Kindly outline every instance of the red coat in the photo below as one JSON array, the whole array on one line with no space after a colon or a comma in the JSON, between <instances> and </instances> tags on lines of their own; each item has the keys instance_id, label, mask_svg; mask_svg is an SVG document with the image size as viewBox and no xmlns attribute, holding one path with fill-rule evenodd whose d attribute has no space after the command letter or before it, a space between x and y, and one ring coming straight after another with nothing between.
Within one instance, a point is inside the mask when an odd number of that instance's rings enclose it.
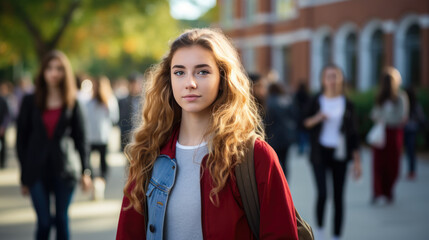
<instances>
[{"instance_id":1,"label":"red coat","mask_svg":"<svg viewBox=\"0 0 429 240\"><path fill-rule=\"evenodd\" d=\"M289 239L293 240L298 239L296 220L293 203L289 188L275 152L265 141L257 140L254 147L254 155L256 179L258 187L260 206L260 239ZM247 222L238 188L235 180L235 176L231 176L228 180L223 190L218 193L219 197L219 206L213 205L209 198L212 182L211 177L207 171L202 171L202 177L200 183L201 192L202 224L203 239L254 239L251 231ZM123 208L129 205L129 200L124 195L118 226L116 239L121 240L130 239L134 240L139 239L146 239L146 233L144 220L144 216L132 209L124 211ZM161 149L161 154L165 154L173 158L175 157L175 148L178 134L175 135L168 144ZM202 166L204 165L204 158Z\"/></svg>"}]
</instances>

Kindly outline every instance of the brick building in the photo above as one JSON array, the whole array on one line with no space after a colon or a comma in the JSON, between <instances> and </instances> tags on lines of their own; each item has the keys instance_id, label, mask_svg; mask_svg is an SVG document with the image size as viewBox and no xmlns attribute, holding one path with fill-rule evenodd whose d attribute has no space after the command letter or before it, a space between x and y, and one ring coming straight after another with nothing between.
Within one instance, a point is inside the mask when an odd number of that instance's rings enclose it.
<instances>
[{"instance_id":1,"label":"brick building","mask_svg":"<svg viewBox=\"0 0 429 240\"><path fill-rule=\"evenodd\" d=\"M277 71L281 80L291 87L295 87L301 81L308 81L311 89L317 91L320 87L320 73L323 66L329 62L333 62L340 66L344 72L349 85L360 90L366 90L376 85L381 70L384 65L393 65L401 72L404 87L411 84L429 87L429 0L217 0L220 11L220 18L219 25L232 40L239 50L246 70L253 72L266 73L272 69Z\"/></svg>"}]
</instances>

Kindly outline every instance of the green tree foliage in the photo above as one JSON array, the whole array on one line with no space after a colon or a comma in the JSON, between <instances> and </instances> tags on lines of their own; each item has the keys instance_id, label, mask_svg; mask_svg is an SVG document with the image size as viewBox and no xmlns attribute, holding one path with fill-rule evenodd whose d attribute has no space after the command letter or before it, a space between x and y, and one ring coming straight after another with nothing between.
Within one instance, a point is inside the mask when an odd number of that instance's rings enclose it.
<instances>
[{"instance_id":1,"label":"green tree foliage","mask_svg":"<svg viewBox=\"0 0 429 240\"><path fill-rule=\"evenodd\" d=\"M71 59L74 67L77 72L89 71L93 74L107 74L113 77L126 74L135 69L142 71L149 65L160 58L168 47L168 40L175 36L179 31L177 22L169 15L169 3L165 0L72 0L68 1L52 0L13 0L0 2L0 68L4 68L24 61L26 66L34 66L30 70L34 71L39 61L48 50L59 49L65 52Z\"/></svg>"}]
</instances>

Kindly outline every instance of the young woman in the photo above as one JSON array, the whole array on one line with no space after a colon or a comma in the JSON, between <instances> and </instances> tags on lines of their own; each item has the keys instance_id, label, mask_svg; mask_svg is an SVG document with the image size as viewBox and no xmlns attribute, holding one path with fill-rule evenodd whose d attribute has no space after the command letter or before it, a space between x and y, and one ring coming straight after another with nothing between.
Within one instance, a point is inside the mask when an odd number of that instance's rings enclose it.
<instances>
[{"instance_id":1,"label":"young woman","mask_svg":"<svg viewBox=\"0 0 429 240\"><path fill-rule=\"evenodd\" d=\"M403 137L403 128L409 114L409 105L406 93L400 90L401 78L399 71L392 67L387 67L383 72L381 79L381 86L376 100L376 104L371 112L371 117L374 122L380 121L386 124L385 137L386 140L384 148L373 148L373 197L372 202L376 203L380 197L386 197L389 204L393 202L393 188L399 173L399 169L400 157L402 153Z\"/></svg>"},{"instance_id":2,"label":"young woman","mask_svg":"<svg viewBox=\"0 0 429 240\"><path fill-rule=\"evenodd\" d=\"M353 171L355 178L359 178L361 174L361 168L359 152L359 143L356 122L356 118L353 104L344 96L344 80L342 72L336 65L327 65L322 72L322 92L314 97L309 103L304 124L305 127L309 129L311 146L310 159L314 174L317 191L316 214L318 228L315 232L316 239L323 239L324 232L323 227L326 201L327 197L327 174L331 173L333 182L334 216L334 235L333 239L340 239L343 221L344 195L344 186L346 178L347 164L352 158L354 162Z\"/></svg>"},{"instance_id":3,"label":"young woman","mask_svg":"<svg viewBox=\"0 0 429 240\"><path fill-rule=\"evenodd\" d=\"M108 172L108 165L106 160L107 146L113 124L118 122L119 116L119 110L118 103L113 94L109 79L104 76L95 78L92 82L93 84L93 96L91 100L86 103L86 117L88 125L88 138L90 145L91 151L98 151L100 156L100 177L94 178L94 200L102 200L104 196L105 185Z\"/></svg>"},{"instance_id":4,"label":"young woman","mask_svg":"<svg viewBox=\"0 0 429 240\"><path fill-rule=\"evenodd\" d=\"M76 99L76 83L69 60L61 51L51 51L43 60L39 74L36 80L35 93L24 97L17 121L17 152L21 167L21 173L22 195L30 194L37 217L37 224L36 239L49 239L49 233L51 225L51 217L50 197L52 193L55 198L55 224L57 239L69 239L68 210L76 183L80 180L85 191L91 187L91 173L88 162L84 123L79 105ZM81 171L77 170L79 165L73 157L73 148L70 139L74 140L74 145L80 154Z\"/></svg>"},{"instance_id":5,"label":"young woman","mask_svg":"<svg viewBox=\"0 0 429 240\"><path fill-rule=\"evenodd\" d=\"M249 82L240 63L238 55L229 40L220 32L208 29L193 29L185 32L172 43L169 52L153 70L147 82L143 111L143 123L134 134L134 141L125 149L130 162L129 176L124 192L124 197L116 239L254 239L245 215L234 172L235 166L244 161L245 145L250 138L257 137L254 147L255 172L260 204L260 239L297 239L297 229L293 203L287 183L275 153L271 147L263 141L263 131L256 104L251 96ZM145 223L144 212L149 217Z\"/></svg>"}]
</instances>

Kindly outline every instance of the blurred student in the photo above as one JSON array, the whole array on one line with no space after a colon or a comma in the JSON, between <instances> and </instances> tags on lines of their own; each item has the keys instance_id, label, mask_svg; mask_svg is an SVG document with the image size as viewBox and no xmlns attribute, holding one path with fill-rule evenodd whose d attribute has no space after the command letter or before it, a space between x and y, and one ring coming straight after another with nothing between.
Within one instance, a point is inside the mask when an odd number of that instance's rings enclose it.
<instances>
[{"instance_id":1,"label":"blurred student","mask_svg":"<svg viewBox=\"0 0 429 240\"><path fill-rule=\"evenodd\" d=\"M99 153L100 159L100 177L94 178L94 200L100 200L104 198L104 191L109 168L106 160L108 141L113 125L117 123L119 118L119 114L118 103L114 95L108 78L104 76L101 76L96 78L92 81L93 85L93 98L86 103L86 116L88 124L88 138L91 149L91 152L96 151Z\"/></svg>"},{"instance_id":2,"label":"blurred student","mask_svg":"<svg viewBox=\"0 0 429 240\"><path fill-rule=\"evenodd\" d=\"M128 96L119 100L119 124L121 135L121 150L124 151L125 146L130 142L131 138L131 133L136 121L138 121L137 117L141 107L141 99L143 79L145 77L139 73L133 73L128 77L129 85L129 91Z\"/></svg>"},{"instance_id":3,"label":"blurred student","mask_svg":"<svg viewBox=\"0 0 429 240\"><path fill-rule=\"evenodd\" d=\"M307 151L309 143L309 137L308 130L304 127L305 110L309 100L310 100L310 96L308 92L307 87L305 83L305 80L301 80L301 83L300 83L296 92L293 100L293 104L296 110L297 110L296 114L298 119L297 124L298 134L297 132L298 152L299 154L303 154Z\"/></svg>"},{"instance_id":4,"label":"blurred student","mask_svg":"<svg viewBox=\"0 0 429 240\"><path fill-rule=\"evenodd\" d=\"M418 132L425 129L426 125L426 117L424 113L423 109L421 105L418 101L415 91L413 87L408 87L406 91L409 101L409 113L408 120L404 128L404 140L406 155L408 162L408 169L407 178L410 180L414 180L416 177L416 140Z\"/></svg>"},{"instance_id":5,"label":"blurred student","mask_svg":"<svg viewBox=\"0 0 429 240\"><path fill-rule=\"evenodd\" d=\"M276 82L271 84L268 89L268 97L266 101L265 120L265 129L268 143L273 147L278 156L280 164L287 179L288 177L288 154L290 146L296 141L296 126L297 122L295 109L290 98L281 84Z\"/></svg>"},{"instance_id":6,"label":"blurred student","mask_svg":"<svg viewBox=\"0 0 429 240\"><path fill-rule=\"evenodd\" d=\"M0 169L2 169L6 167L6 146L5 135L7 127L9 120L9 110L8 105L6 99L2 96L0 96Z\"/></svg>"},{"instance_id":7,"label":"blurred student","mask_svg":"<svg viewBox=\"0 0 429 240\"><path fill-rule=\"evenodd\" d=\"M409 115L409 102L406 93L400 89L401 79L399 71L392 67L386 67L383 72L380 81L381 83L374 107L371 112L371 119L375 122L381 122L385 124L385 146L380 148L373 146L373 190L372 203L377 203L380 198L386 196L388 204L394 202L394 187L399 171L400 158L402 153L403 139L403 128Z\"/></svg>"},{"instance_id":8,"label":"blurred student","mask_svg":"<svg viewBox=\"0 0 429 240\"><path fill-rule=\"evenodd\" d=\"M314 97L309 103L307 110L304 126L309 129L311 146L310 159L317 189L316 216L318 228L315 232L316 239L323 239L324 233L324 221L326 201L328 197L327 184L328 174L332 174L334 209L333 239L339 240L342 232L344 209L344 189L348 162L353 158L353 174L356 179L360 177L361 173L361 165L359 151L359 141L354 106L346 97L344 91L344 78L342 72L337 66L331 64L324 67L322 71L321 80L322 92Z\"/></svg>"},{"instance_id":9,"label":"blurred student","mask_svg":"<svg viewBox=\"0 0 429 240\"><path fill-rule=\"evenodd\" d=\"M30 194L37 217L36 239L48 239L53 218L58 239L70 239L68 211L76 184L80 181L85 191L91 188L91 172L88 161L88 153L84 121L79 103L76 99L76 83L70 63L67 57L61 51L50 51L42 61L39 74L36 80L35 93L24 96L17 121L17 152L21 168L21 191L24 196ZM79 152L81 168L73 156L73 145L69 140L72 139L75 147ZM51 213L51 194L55 199L55 218Z\"/></svg>"},{"instance_id":10,"label":"blurred student","mask_svg":"<svg viewBox=\"0 0 429 240\"><path fill-rule=\"evenodd\" d=\"M185 32L172 43L169 53L154 69L148 83L143 110L144 121L134 134L134 141L125 149L130 162L129 177L125 188L122 208L118 226L117 239L172 239L176 240L199 239L255 239L245 216L234 172L235 166L243 162L247 142L257 136L254 146L255 177L257 182L260 205L260 216L259 239L298 239L295 213L288 185L280 167L275 152L263 139L263 131L260 117L257 112L257 107L250 93L249 81L242 69L237 52L223 33L208 29L193 29Z\"/></svg>"}]
</instances>

